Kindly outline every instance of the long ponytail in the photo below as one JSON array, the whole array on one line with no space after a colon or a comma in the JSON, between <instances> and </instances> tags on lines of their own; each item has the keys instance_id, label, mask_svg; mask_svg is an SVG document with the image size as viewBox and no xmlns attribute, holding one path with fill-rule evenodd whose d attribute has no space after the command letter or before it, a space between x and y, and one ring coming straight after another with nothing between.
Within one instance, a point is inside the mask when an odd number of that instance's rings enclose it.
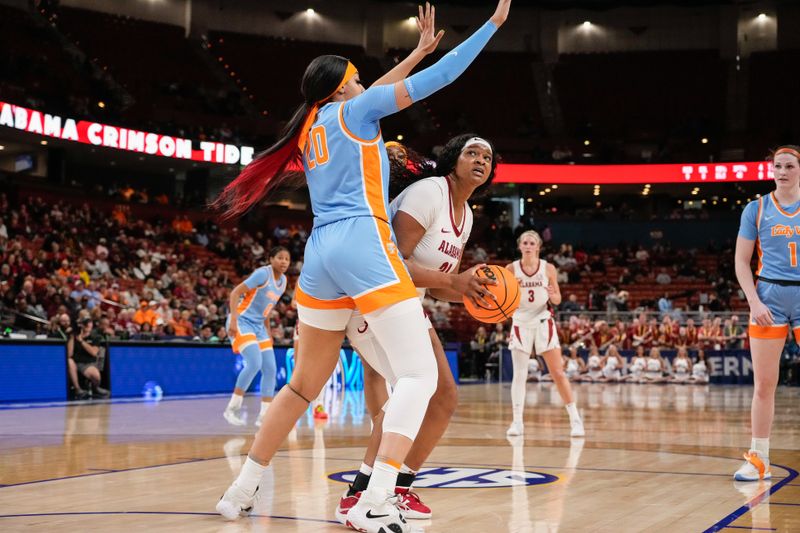
<instances>
[{"instance_id":1,"label":"long ponytail","mask_svg":"<svg viewBox=\"0 0 800 533\"><path fill-rule=\"evenodd\" d=\"M301 85L301 89L305 102L298 107L274 144L257 155L232 182L227 185L211 205L212 209L222 211L221 218L225 220L234 219L239 217L281 185L289 183L300 183L303 177L303 170L302 154L308 129L316 118L318 108L332 98L355 73L355 69L346 58L330 55L316 57L306 68Z\"/></svg>"}]
</instances>

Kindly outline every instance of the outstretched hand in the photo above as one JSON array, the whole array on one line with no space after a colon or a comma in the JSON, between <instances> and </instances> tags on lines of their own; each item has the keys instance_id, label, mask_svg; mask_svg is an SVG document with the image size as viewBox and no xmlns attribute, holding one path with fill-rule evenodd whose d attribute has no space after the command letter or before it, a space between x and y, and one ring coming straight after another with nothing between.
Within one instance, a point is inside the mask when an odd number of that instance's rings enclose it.
<instances>
[{"instance_id":1,"label":"outstretched hand","mask_svg":"<svg viewBox=\"0 0 800 533\"><path fill-rule=\"evenodd\" d=\"M496 10L490 19L494 24L498 29L507 19L511 2L511 0L499 0L497 6Z\"/></svg>"},{"instance_id":2,"label":"outstretched hand","mask_svg":"<svg viewBox=\"0 0 800 533\"><path fill-rule=\"evenodd\" d=\"M435 29L435 7L426 2L425 7L419 6L419 15L415 17L416 23L420 33L420 38L416 49L427 55L436 49L444 34L444 30L441 30L437 33Z\"/></svg>"}]
</instances>

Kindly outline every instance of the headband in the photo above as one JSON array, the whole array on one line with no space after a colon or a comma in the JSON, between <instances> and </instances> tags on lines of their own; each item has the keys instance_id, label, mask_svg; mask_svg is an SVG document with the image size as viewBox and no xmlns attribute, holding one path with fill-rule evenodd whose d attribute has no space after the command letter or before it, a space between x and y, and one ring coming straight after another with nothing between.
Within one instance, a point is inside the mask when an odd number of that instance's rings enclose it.
<instances>
[{"instance_id":1,"label":"headband","mask_svg":"<svg viewBox=\"0 0 800 533\"><path fill-rule=\"evenodd\" d=\"M482 146L488 150L493 154L493 150L489 142L479 137L472 137L465 142L462 148L462 152L467 146L474 145L478 145Z\"/></svg>"},{"instance_id":2,"label":"headband","mask_svg":"<svg viewBox=\"0 0 800 533\"><path fill-rule=\"evenodd\" d=\"M800 159L800 152L792 148L782 148L777 150L774 155L773 157L784 153L792 155L798 159L799 161Z\"/></svg>"},{"instance_id":3,"label":"headband","mask_svg":"<svg viewBox=\"0 0 800 533\"><path fill-rule=\"evenodd\" d=\"M299 132L298 141L298 147L301 151L304 151L310 129L316 119L318 110L321 104L331 98L344 87L357 72L356 67L349 61L342 79L334 91L324 98L314 103L307 113L302 126Z\"/></svg>"},{"instance_id":4,"label":"headband","mask_svg":"<svg viewBox=\"0 0 800 533\"><path fill-rule=\"evenodd\" d=\"M400 150L403 154L407 156L407 150L404 145L398 142L394 141L389 141L384 144L387 149L392 148L396 148Z\"/></svg>"}]
</instances>

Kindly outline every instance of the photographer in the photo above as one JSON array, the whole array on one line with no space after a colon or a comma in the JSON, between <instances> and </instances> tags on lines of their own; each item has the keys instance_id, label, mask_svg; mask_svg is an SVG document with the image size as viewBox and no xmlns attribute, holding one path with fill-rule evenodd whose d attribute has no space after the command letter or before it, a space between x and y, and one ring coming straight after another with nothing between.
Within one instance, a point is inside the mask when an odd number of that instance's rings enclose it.
<instances>
[{"instance_id":1,"label":"photographer","mask_svg":"<svg viewBox=\"0 0 800 533\"><path fill-rule=\"evenodd\" d=\"M93 321L89 318L84 318L79 321L78 331L70 336L67 345L68 367L70 380L75 390L76 399L82 400L90 397L90 393L81 388L78 378L78 372L91 381L94 397L105 398L110 397L110 392L100 386L101 378L101 372L98 359L101 355L101 340L93 332Z\"/></svg>"}]
</instances>

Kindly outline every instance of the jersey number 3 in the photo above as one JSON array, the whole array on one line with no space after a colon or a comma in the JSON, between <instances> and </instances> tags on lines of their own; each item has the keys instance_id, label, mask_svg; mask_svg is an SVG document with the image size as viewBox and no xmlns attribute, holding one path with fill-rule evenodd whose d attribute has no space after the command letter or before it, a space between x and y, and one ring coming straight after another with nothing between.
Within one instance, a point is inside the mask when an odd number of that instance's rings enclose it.
<instances>
[{"instance_id":1,"label":"jersey number 3","mask_svg":"<svg viewBox=\"0 0 800 533\"><path fill-rule=\"evenodd\" d=\"M327 143L326 131L324 126L320 125L311 128L306 145L305 155L309 170L313 170L317 166L321 166L327 163L329 159L329 153Z\"/></svg>"},{"instance_id":2,"label":"jersey number 3","mask_svg":"<svg viewBox=\"0 0 800 533\"><path fill-rule=\"evenodd\" d=\"M529 288L528 293L528 302L534 302L534 298L535 294L534 290L530 290Z\"/></svg>"}]
</instances>

